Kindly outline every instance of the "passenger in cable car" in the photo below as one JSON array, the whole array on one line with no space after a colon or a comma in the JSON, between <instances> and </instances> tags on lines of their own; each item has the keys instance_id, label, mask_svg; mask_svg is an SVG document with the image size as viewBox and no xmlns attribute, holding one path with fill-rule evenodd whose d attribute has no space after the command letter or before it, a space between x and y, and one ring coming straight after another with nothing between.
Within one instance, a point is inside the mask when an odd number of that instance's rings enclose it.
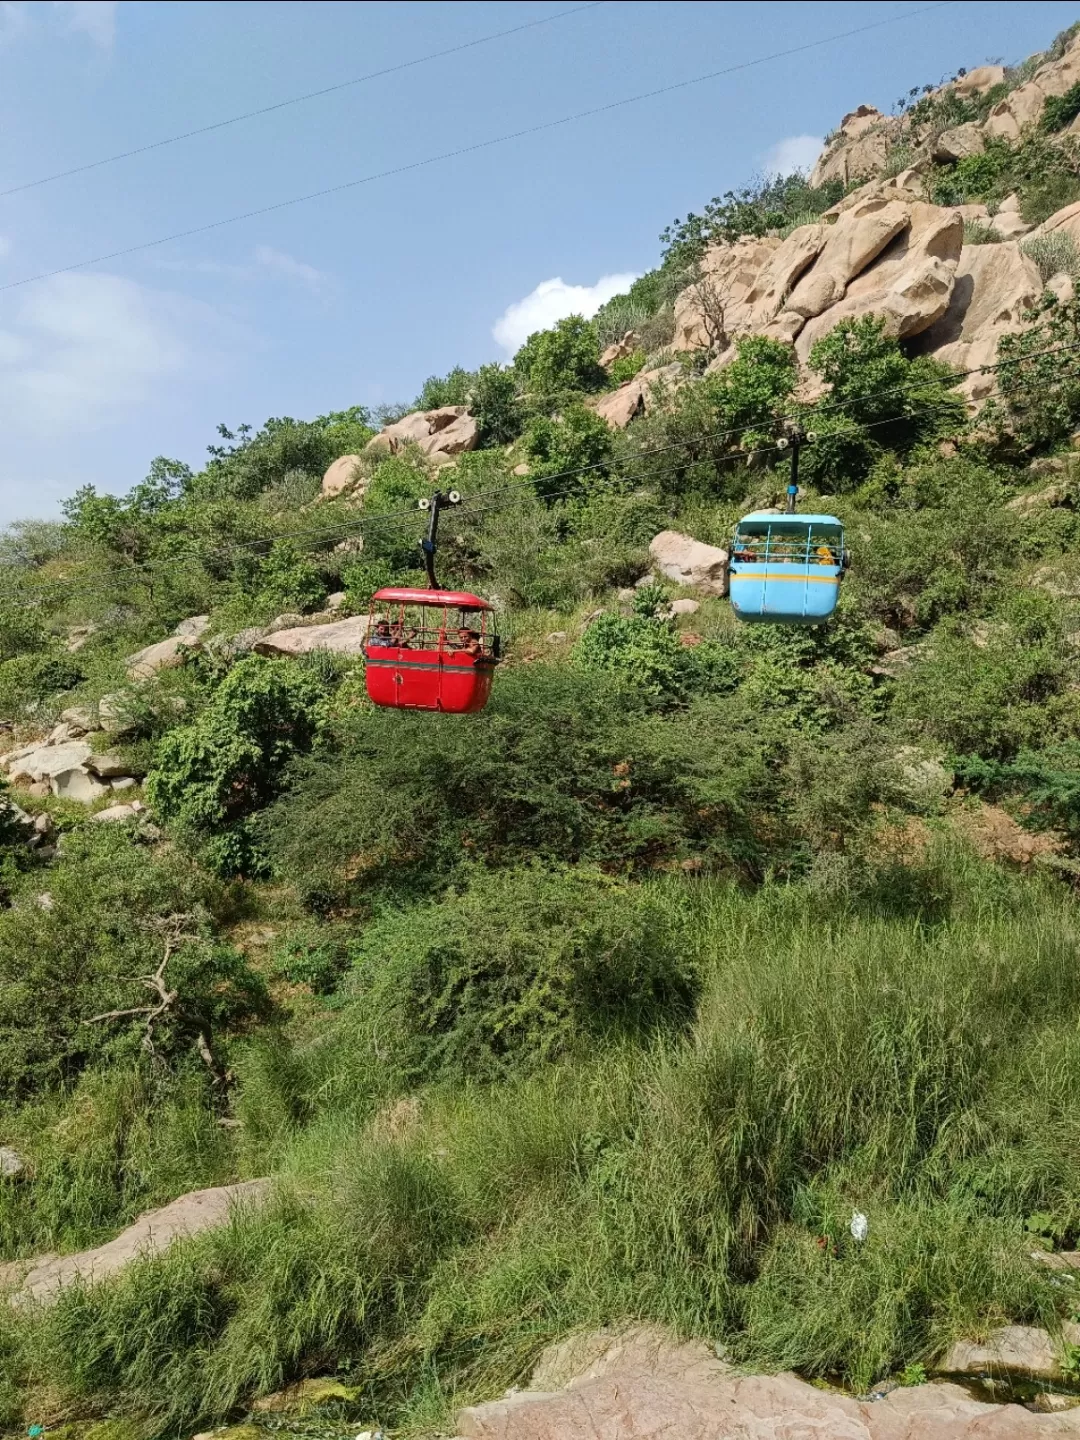
<instances>
[{"instance_id":1,"label":"passenger in cable car","mask_svg":"<svg viewBox=\"0 0 1080 1440\"><path fill-rule=\"evenodd\" d=\"M483 648L479 631L467 628L462 628L458 630L456 642L452 643L452 650L467 653L475 657L483 654Z\"/></svg>"}]
</instances>

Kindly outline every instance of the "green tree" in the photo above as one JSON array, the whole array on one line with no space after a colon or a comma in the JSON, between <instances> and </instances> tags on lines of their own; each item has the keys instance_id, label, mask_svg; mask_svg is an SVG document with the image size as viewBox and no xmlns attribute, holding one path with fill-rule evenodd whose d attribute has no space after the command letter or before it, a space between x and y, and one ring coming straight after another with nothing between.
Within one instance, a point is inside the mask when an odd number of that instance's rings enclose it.
<instances>
[{"instance_id":1,"label":"green tree","mask_svg":"<svg viewBox=\"0 0 1080 1440\"><path fill-rule=\"evenodd\" d=\"M516 354L513 363L523 386L531 395L542 399L555 398L568 393L593 391L603 388L607 378L599 363L600 349L595 327L578 314L558 321L551 329L534 332Z\"/></svg>"},{"instance_id":2,"label":"green tree","mask_svg":"<svg viewBox=\"0 0 1080 1440\"><path fill-rule=\"evenodd\" d=\"M496 363L480 366L470 392L469 405L478 423L481 446L492 446L510 443L520 435L524 422L523 408L518 396L515 372Z\"/></svg>"},{"instance_id":3,"label":"green tree","mask_svg":"<svg viewBox=\"0 0 1080 1440\"><path fill-rule=\"evenodd\" d=\"M1065 440L1080 421L1080 300L1060 301L1048 292L1025 318L1029 324L1021 332L1002 336L998 344L999 369L997 373L999 396L986 404L980 418L996 430L1001 445L1028 450L1049 449Z\"/></svg>"},{"instance_id":4,"label":"green tree","mask_svg":"<svg viewBox=\"0 0 1080 1440\"><path fill-rule=\"evenodd\" d=\"M897 340L888 335L884 318L869 315L842 321L811 347L809 364L830 387L830 393L811 414L810 422L819 435L819 443L807 449L805 477L811 482L829 490L851 489L864 481L877 454L889 449L903 454L936 437L955 433L967 423L963 400L951 391L957 380L950 367L926 355L908 359Z\"/></svg>"},{"instance_id":5,"label":"green tree","mask_svg":"<svg viewBox=\"0 0 1080 1440\"><path fill-rule=\"evenodd\" d=\"M284 540L274 541L269 553L259 566L259 582L262 597L272 609L289 612L296 611L302 613L316 608L325 599L326 589L318 570L309 558L300 554L291 542Z\"/></svg>"},{"instance_id":6,"label":"green tree","mask_svg":"<svg viewBox=\"0 0 1080 1440\"><path fill-rule=\"evenodd\" d=\"M613 446L611 428L591 410L582 405L570 405L557 418L535 417L525 432L523 446L528 460L531 482L541 498L552 499L566 492L586 492L599 486L605 477Z\"/></svg>"}]
</instances>

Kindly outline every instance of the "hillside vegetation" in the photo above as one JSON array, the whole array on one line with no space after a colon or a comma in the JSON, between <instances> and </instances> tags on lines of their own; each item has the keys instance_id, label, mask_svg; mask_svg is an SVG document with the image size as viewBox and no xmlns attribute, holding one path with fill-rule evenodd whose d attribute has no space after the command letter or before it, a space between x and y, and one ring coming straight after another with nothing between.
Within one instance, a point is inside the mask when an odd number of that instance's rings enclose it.
<instances>
[{"instance_id":1,"label":"hillside vegetation","mask_svg":"<svg viewBox=\"0 0 1080 1440\"><path fill-rule=\"evenodd\" d=\"M1080 680L1080 299L1059 283L996 346L991 397L974 404L959 372L871 313L843 317L800 358L790 342L758 332L675 350L677 298L706 283L716 246L811 224L868 177L813 186L794 176L723 197L666 231L661 264L589 321L575 316L529 338L511 364L429 378L413 405L222 429L201 470L161 456L124 496L78 491L58 522L22 521L0 535L0 709L11 753L60 725L140 784L86 803L10 765L0 816L0 1143L22 1166L0 1176L0 1261L100 1244L142 1212L192 1189L272 1173L271 1200L113 1280L0 1313L0 1422L123 1420L140 1436L191 1434L303 1375L342 1375L389 1424L435 1431L457 1403L516 1382L544 1343L577 1327L641 1316L711 1340L748 1365L793 1369L855 1389L935 1363L952 1340L1010 1320L1058 1330L1080 1296L1030 1255L1080 1242ZM363 615L377 586L422 583L419 499L453 484L464 502L442 519L441 581L493 597L507 642L490 705L475 717L374 709L357 653L262 654L275 631ZM651 574L650 540L667 529L722 547L743 511L780 502L791 471L780 425L796 418L813 434L801 456L802 509L839 515L854 557L833 622L810 629L738 625L726 600ZM939 205L984 201L1006 185L1042 220L1080 197L1060 103L1040 124L978 158L926 162L919 183ZM447 464L415 444L369 443L406 413L467 406L477 444ZM596 412L624 381L663 369L658 397L620 429ZM1080 270L1080 254L1063 242L1030 252L1044 281ZM342 456L359 456L341 493L324 494L323 475ZM170 663L132 668L131 655L171 635ZM103 823L94 814L135 796L146 808Z\"/></svg>"}]
</instances>

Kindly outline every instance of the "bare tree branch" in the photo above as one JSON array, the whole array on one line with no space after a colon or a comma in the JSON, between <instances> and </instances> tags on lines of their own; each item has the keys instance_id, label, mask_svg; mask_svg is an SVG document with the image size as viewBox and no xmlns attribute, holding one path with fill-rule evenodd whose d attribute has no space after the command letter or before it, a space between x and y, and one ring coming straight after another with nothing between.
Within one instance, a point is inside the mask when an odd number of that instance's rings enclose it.
<instances>
[{"instance_id":1,"label":"bare tree branch","mask_svg":"<svg viewBox=\"0 0 1080 1440\"><path fill-rule=\"evenodd\" d=\"M710 349L718 351L726 349L729 342L726 317L728 295L715 278L704 270L699 262L694 271L689 287L702 322Z\"/></svg>"},{"instance_id":2,"label":"bare tree branch","mask_svg":"<svg viewBox=\"0 0 1080 1440\"><path fill-rule=\"evenodd\" d=\"M165 972L169 962L185 937L184 931L192 918L187 914L175 914L152 921L152 928L165 935L164 952L157 969L150 975L139 977L138 982L157 996L157 1003L106 1012L86 1019L82 1023L88 1025L141 1016L145 1018L145 1028L142 1045L150 1054L154 1054L153 1035L156 1022L171 1009L179 997L179 992L169 989L165 981Z\"/></svg>"}]
</instances>

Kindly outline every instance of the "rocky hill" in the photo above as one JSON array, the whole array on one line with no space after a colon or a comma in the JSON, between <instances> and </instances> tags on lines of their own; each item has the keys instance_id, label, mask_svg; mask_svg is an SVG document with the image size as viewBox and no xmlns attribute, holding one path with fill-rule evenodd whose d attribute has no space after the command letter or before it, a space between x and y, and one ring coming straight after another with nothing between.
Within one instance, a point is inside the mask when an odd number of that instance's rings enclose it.
<instances>
[{"instance_id":1,"label":"rocky hill","mask_svg":"<svg viewBox=\"0 0 1080 1440\"><path fill-rule=\"evenodd\" d=\"M328 1440L387 1429L425 1436L686 1435L1057 1436L1080 1429L1079 915L1080 835L1080 50L1074 26L1042 55L917 87L890 117L864 105L845 118L811 176L775 177L714 199L665 230L657 266L592 318L570 317L530 337L512 362L430 377L410 404L220 430L201 469L161 456L126 494L75 493L58 522L21 522L0 537L0 1287L0 1427L91 1440L281 1431ZM375 590L426 583L419 545L435 490L460 496L443 514L437 565L442 582L489 597L505 643L488 705L470 716L378 708L367 699L364 649ZM841 519L852 558L828 625L742 625L728 601L728 541L741 513L775 508L789 485L792 435L801 434L800 506Z\"/></svg>"}]
</instances>

